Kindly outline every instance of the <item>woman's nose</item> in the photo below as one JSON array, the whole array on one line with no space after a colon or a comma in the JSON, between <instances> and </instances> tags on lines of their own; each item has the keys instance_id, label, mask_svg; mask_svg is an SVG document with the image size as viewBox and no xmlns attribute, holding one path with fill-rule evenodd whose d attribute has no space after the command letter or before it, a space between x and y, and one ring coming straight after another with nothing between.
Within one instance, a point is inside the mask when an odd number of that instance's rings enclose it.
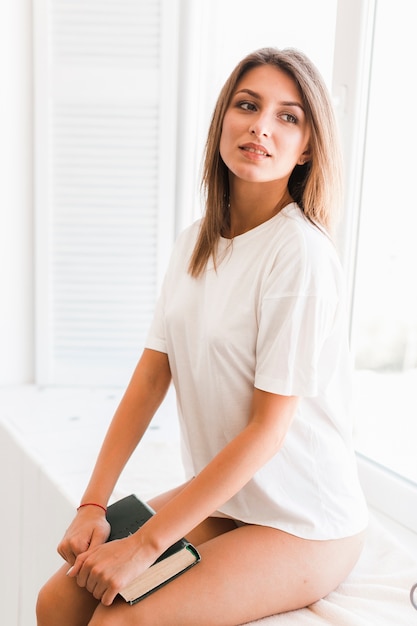
<instances>
[{"instance_id":1,"label":"woman's nose","mask_svg":"<svg viewBox=\"0 0 417 626\"><path fill-rule=\"evenodd\" d=\"M255 120L253 120L251 125L249 129L250 133L257 137L268 137L270 133L270 125L266 116L260 116Z\"/></svg>"}]
</instances>

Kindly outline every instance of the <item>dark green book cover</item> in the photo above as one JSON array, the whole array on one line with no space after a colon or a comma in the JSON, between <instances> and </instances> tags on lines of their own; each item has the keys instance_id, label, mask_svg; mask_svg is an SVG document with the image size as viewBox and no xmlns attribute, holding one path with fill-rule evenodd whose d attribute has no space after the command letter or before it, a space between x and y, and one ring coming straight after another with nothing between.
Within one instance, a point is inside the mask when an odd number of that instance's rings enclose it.
<instances>
[{"instance_id":1,"label":"dark green book cover","mask_svg":"<svg viewBox=\"0 0 417 626\"><path fill-rule=\"evenodd\" d=\"M125 589L121 590L120 594L129 604L134 604L189 569L200 560L200 555L195 547L184 538L176 542L157 559L154 564L129 584ZM109 506L106 515L111 527L111 531L108 541L121 539L137 531L155 513L148 505L132 494L120 500Z\"/></svg>"}]
</instances>

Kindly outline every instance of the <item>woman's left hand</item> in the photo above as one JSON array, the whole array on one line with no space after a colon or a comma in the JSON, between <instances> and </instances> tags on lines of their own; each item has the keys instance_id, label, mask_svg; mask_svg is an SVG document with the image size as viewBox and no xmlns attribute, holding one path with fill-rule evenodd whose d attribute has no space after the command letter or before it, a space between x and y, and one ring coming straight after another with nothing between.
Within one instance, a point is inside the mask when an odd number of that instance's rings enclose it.
<instances>
[{"instance_id":1,"label":"woman's left hand","mask_svg":"<svg viewBox=\"0 0 417 626\"><path fill-rule=\"evenodd\" d=\"M144 547L140 548L135 534L126 538L109 542L90 549L78 555L74 564L69 570L67 575L76 578L78 586L85 588L98 600L105 606L110 606L118 593L151 565L158 556L146 554L148 552Z\"/></svg>"}]
</instances>

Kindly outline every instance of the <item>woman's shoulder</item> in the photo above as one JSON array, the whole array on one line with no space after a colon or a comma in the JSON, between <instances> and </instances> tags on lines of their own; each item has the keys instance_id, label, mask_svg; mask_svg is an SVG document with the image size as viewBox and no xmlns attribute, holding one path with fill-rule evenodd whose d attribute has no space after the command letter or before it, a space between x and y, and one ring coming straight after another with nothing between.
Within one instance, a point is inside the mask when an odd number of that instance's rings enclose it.
<instances>
[{"instance_id":1,"label":"woman's shoulder","mask_svg":"<svg viewBox=\"0 0 417 626\"><path fill-rule=\"evenodd\" d=\"M331 237L325 228L320 225L313 222L305 215L303 211L297 203L293 202L285 207L279 214L282 218L281 227L287 228L287 230L319 242L325 240L331 242Z\"/></svg>"},{"instance_id":2,"label":"woman's shoulder","mask_svg":"<svg viewBox=\"0 0 417 626\"><path fill-rule=\"evenodd\" d=\"M300 208L295 202L285 207L281 212L281 220L279 227L282 236L281 241L294 249L299 256L303 250L308 261L314 260L318 261L321 259L332 259L337 265L339 262L339 256L334 242L329 234L324 228L308 219Z\"/></svg>"},{"instance_id":3,"label":"woman's shoulder","mask_svg":"<svg viewBox=\"0 0 417 626\"><path fill-rule=\"evenodd\" d=\"M193 249L199 233L201 223L201 219L199 219L184 228L178 235L175 240L174 245L174 254L184 254L188 250Z\"/></svg>"},{"instance_id":4,"label":"woman's shoulder","mask_svg":"<svg viewBox=\"0 0 417 626\"><path fill-rule=\"evenodd\" d=\"M167 272L168 275L174 275L185 270L183 269L188 266L199 232L201 220L197 220L183 229L176 238L172 247Z\"/></svg>"},{"instance_id":5,"label":"woman's shoulder","mask_svg":"<svg viewBox=\"0 0 417 626\"><path fill-rule=\"evenodd\" d=\"M315 292L328 291L330 287L334 288L343 282L343 272L336 246L327 232L311 222L296 203L290 205L281 211L279 223L276 227L276 244L274 258L275 272L281 275L286 274L290 275L307 289Z\"/></svg>"},{"instance_id":6,"label":"woman's shoulder","mask_svg":"<svg viewBox=\"0 0 417 626\"><path fill-rule=\"evenodd\" d=\"M185 243L191 241L195 242L198 236L200 230L202 219L200 218L191 223L182 230L179 234L176 240L176 244L180 245Z\"/></svg>"}]
</instances>

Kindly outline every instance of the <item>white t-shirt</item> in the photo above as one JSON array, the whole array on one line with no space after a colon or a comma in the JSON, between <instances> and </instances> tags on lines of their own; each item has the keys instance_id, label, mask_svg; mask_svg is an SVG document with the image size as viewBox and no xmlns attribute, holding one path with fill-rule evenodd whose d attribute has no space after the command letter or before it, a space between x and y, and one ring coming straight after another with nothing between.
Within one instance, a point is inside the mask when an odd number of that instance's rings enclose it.
<instances>
[{"instance_id":1,"label":"white t-shirt","mask_svg":"<svg viewBox=\"0 0 417 626\"><path fill-rule=\"evenodd\" d=\"M222 448L247 425L254 386L268 392L301 397L297 412L280 451L252 477L249 483L216 512L249 523L271 526L304 538L329 539L352 535L367 525L367 509L358 480L352 441L350 409L351 365L347 338L344 281L336 252L328 236L309 222L296 204L290 204L270 220L232 240L220 238L217 272L210 261L201 278L192 278L187 270L199 229L198 221L181 234L176 244L145 347L167 353L176 391L182 437L183 459L189 477L197 475Z\"/></svg>"}]
</instances>

